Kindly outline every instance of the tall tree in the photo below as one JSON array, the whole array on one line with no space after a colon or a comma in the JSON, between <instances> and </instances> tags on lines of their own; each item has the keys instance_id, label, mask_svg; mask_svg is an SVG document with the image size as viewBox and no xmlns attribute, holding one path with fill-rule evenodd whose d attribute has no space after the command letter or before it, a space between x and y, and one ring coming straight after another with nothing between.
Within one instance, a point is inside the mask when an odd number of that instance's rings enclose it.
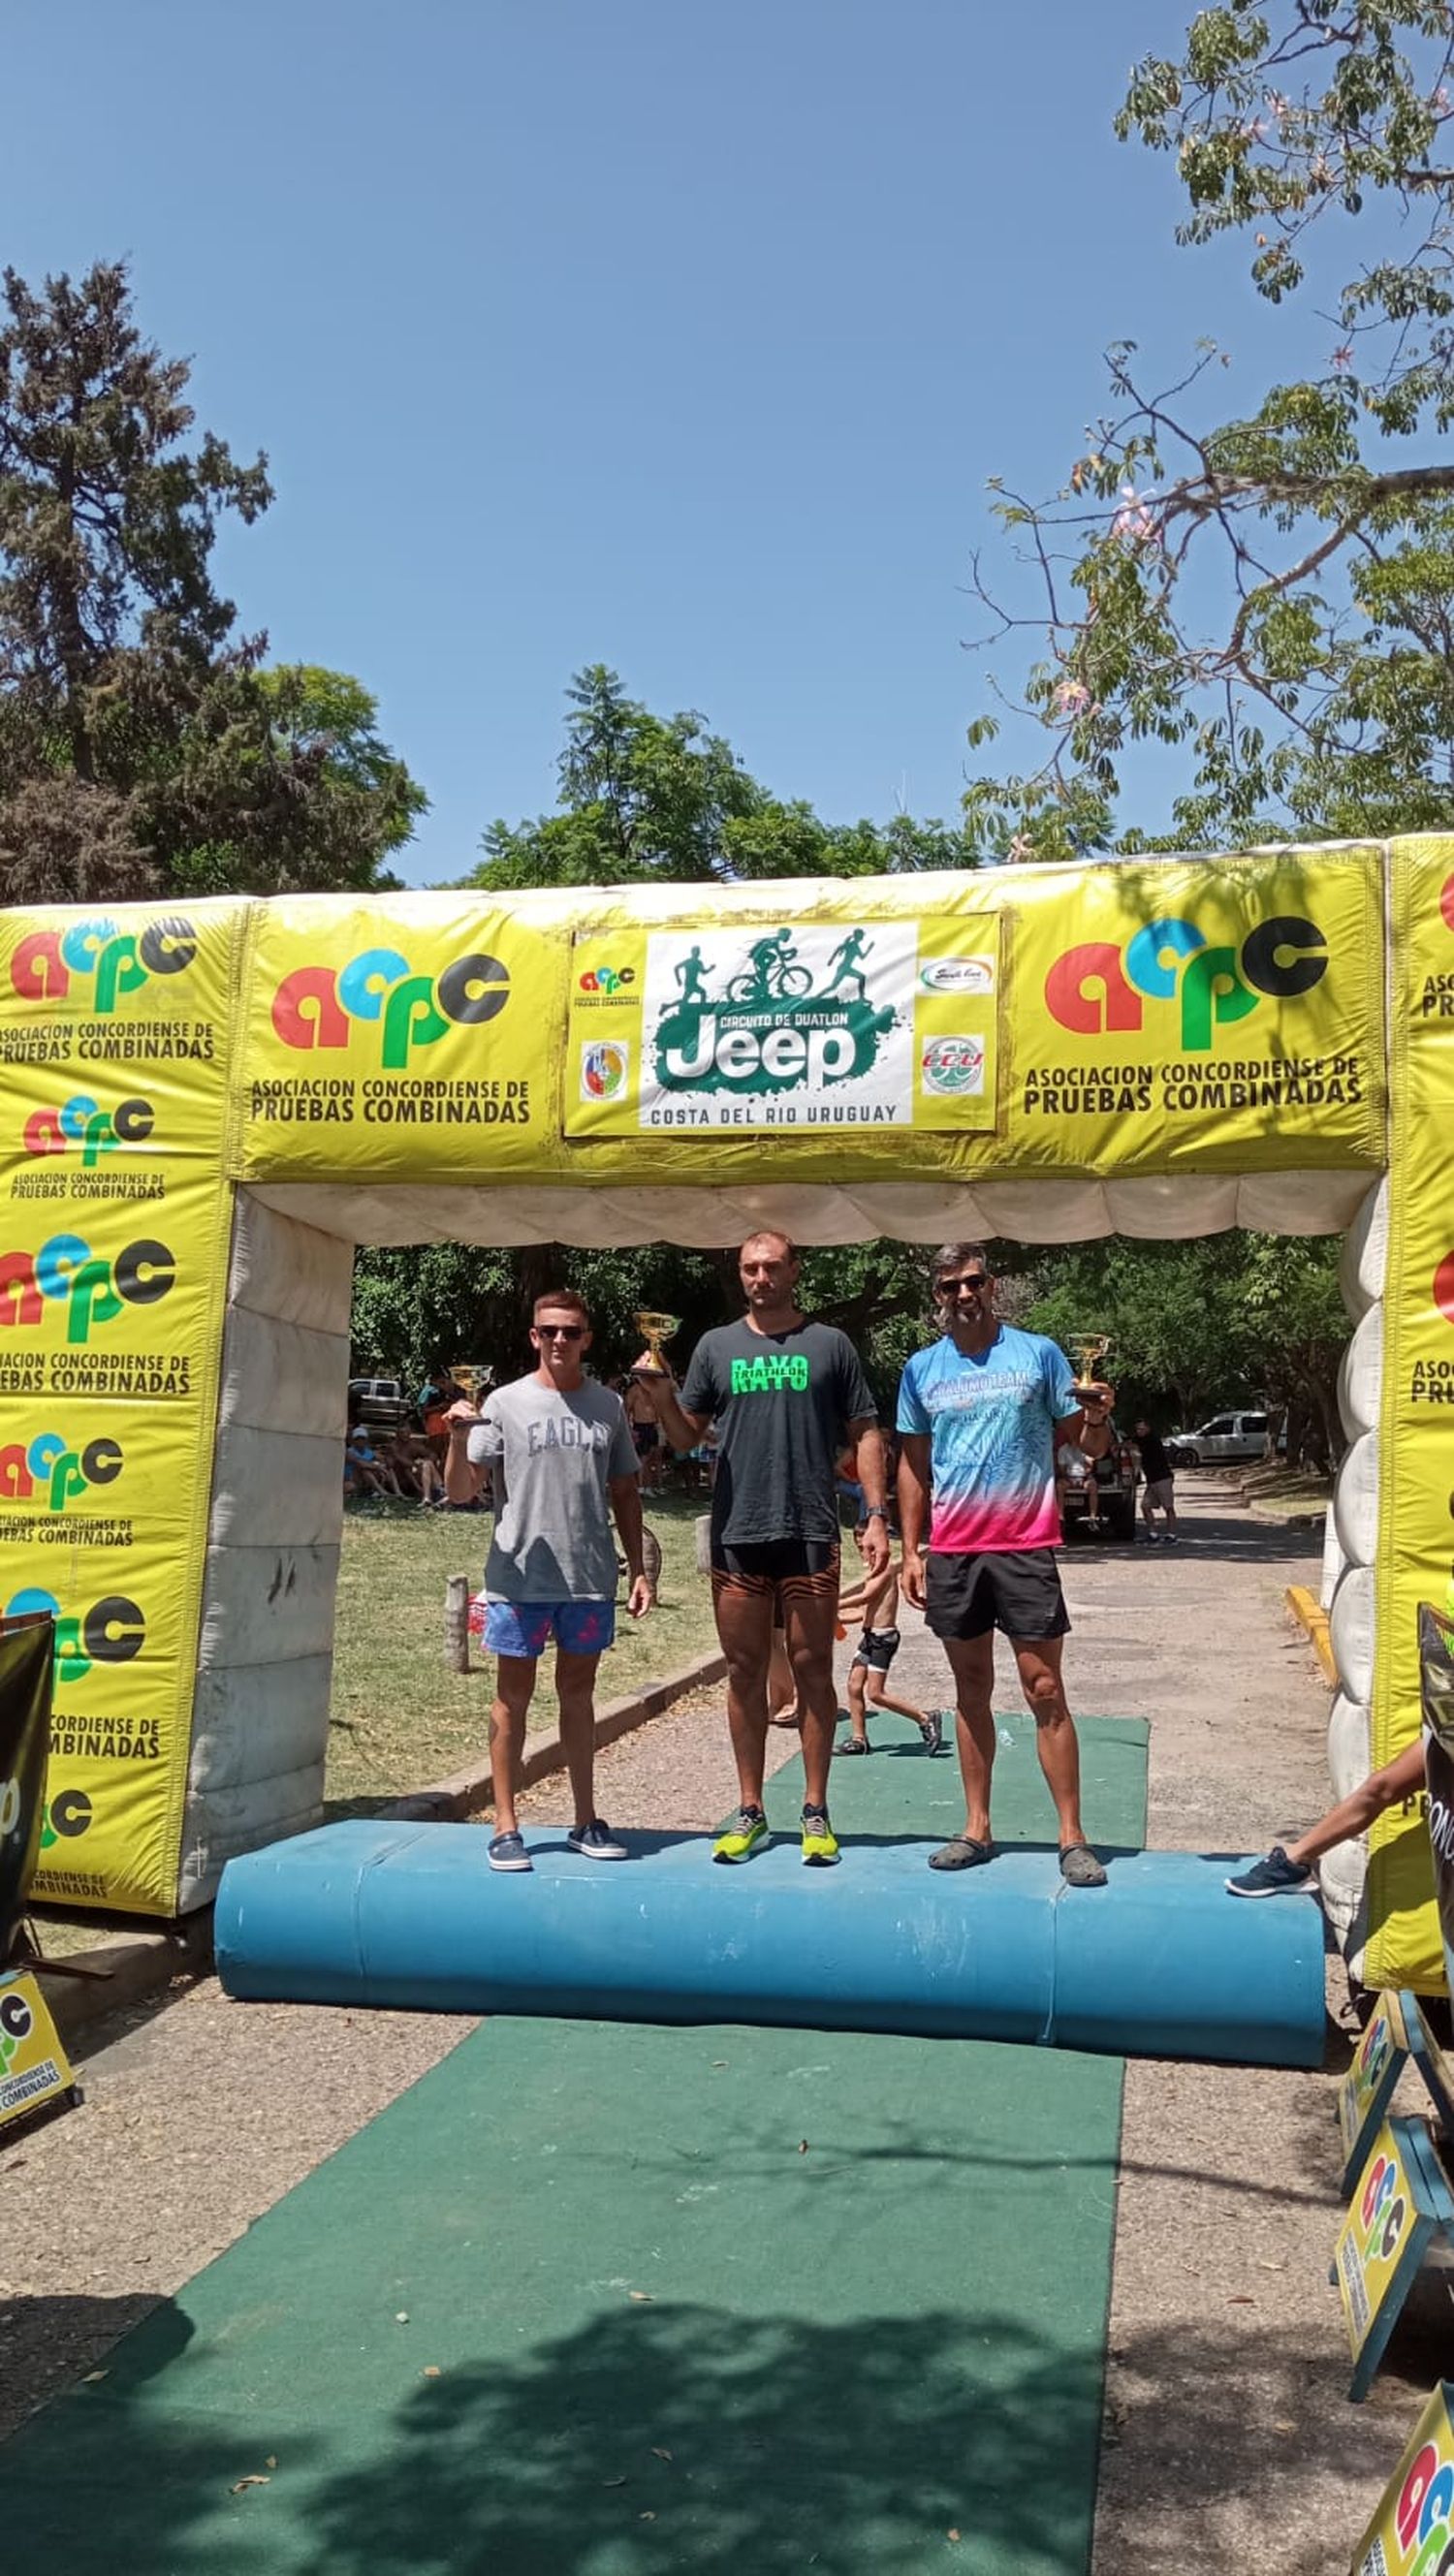
<instances>
[{"instance_id":1,"label":"tall tree","mask_svg":"<svg viewBox=\"0 0 1454 2576\"><path fill-rule=\"evenodd\" d=\"M888 824L826 825L806 803L780 801L751 777L728 744L696 712L660 717L627 695L616 673L599 663L576 674L567 691L566 739L558 764L560 810L519 826L496 821L483 835L485 859L469 882L498 891L543 885L600 885L656 879L700 883L824 874L847 875L975 865L975 854L962 828L898 817Z\"/></svg>"},{"instance_id":2,"label":"tall tree","mask_svg":"<svg viewBox=\"0 0 1454 2576\"><path fill-rule=\"evenodd\" d=\"M1323 361L1311 374L1270 385L1241 413L1218 416L1228 358L1203 342L1167 391L1149 388L1133 341L1111 351L1112 406L1048 500L1000 490L996 508L1032 584L1008 597L980 564L975 579L994 616L990 641L1034 632L1042 647L1017 697L1051 736L1042 763L1016 778L980 777L966 799L970 826L1004 857L1071 856L1106 847L1366 833L1454 824L1454 375L1454 173L1445 133L1454 114L1454 9L1449 0L1223 0L1194 19L1180 54L1139 63L1116 123L1119 134L1174 157L1189 209L1176 237L1188 251L1223 234L1247 241L1251 286L1271 303L1334 313ZM1128 744L1145 740L1176 747L1178 787L1165 813L1128 818L1120 808L1121 766ZM997 728L989 709L970 728L981 746Z\"/></svg>"},{"instance_id":3,"label":"tall tree","mask_svg":"<svg viewBox=\"0 0 1454 2576\"><path fill-rule=\"evenodd\" d=\"M234 605L214 585L210 557L226 514L252 524L272 500L265 458L241 465L210 431L194 439L185 360L165 358L138 333L125 264L99 263L77 282L62 274L36 292L13 270L4 271L0 353L0 889L6 901L92 900L177 891L369 885L412 826L423 795L375 735L373 703L357 683L314 670L264 671L265 636L238 637Z\"/></svg>"}]
</instances>

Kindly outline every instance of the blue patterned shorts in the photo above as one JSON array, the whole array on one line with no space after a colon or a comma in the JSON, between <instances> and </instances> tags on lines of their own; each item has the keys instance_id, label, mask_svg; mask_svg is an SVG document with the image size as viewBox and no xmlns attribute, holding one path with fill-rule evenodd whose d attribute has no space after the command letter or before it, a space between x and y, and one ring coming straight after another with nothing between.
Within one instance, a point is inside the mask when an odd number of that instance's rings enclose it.
<instances>
[{"instance_id":1,"label":"blue patterned shorts","mask_svg":"<svg viewBox=\"0 0 1454 2576\"><path fill-rule=\"evenodd\" d=\"M486 1602L483 1645L497 1655L534 1660L542 1654L553 1633L557 1646L568 1653L585 1656L597 1654L613 1645L615 1634L615 1604L609 1600L574 1600L555 1603L518 1603Z\"/></svg>"}]
</instances>

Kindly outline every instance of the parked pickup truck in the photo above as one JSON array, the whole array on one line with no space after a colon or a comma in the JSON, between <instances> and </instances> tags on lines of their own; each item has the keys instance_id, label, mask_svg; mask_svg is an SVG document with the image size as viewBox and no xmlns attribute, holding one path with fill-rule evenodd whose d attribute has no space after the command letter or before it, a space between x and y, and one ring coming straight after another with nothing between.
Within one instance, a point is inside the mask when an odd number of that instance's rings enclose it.
<instances>
[{"instance_id":1,"label":"parked pickup truck","mask_svg":"<svg viewBox=\"0 0 1454 2576\"><path fill-rule=\"evenodd\" d=\"M411 1407L402 1382L393 1377L360 1377L349 1381L348 1390L350 1419L362 1422L385 1438L392 1438L409 1426Z\"/></svg>"},{"instance_id":2,"label":"parked pickup truck","mask_svg":"<svg viewBox=\"0 0 1454 2576\"><path fill-rule=\"evenodd\" d=\"M1094 1466L1100 1530L1104 1536L1125 1541L1134 1538L1136 1495L1139 1473L1134 1448L1121 1438L1112 1420L1110 1449ZM1056 1456L1056 1486L1063 1531L1067 1541L1091 1529L1088 1480L1062 1445Z\"/></svg>"}]
</instances>

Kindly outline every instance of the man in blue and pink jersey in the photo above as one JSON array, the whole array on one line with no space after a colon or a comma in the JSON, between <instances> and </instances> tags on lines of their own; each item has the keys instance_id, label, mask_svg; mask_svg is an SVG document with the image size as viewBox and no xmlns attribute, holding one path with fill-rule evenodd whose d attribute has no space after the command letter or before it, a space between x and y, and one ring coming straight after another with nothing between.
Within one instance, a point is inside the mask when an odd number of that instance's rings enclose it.
<instances>
[{"instance_id":1,"label":"man in blue and pink jersey","mask_svg":"<svg viewBox=\"0 0 1454 2576\"><path fill-rule=\"evenodd\" d=\"M1074 1887L1104 1885L1106 1872L1085 1838L1080 1815L1078 1744L1061 1677L1062 1641L1070 1626L1054 1551L1061 1535L1055 1493L1056 1442L1075 1440L1093 1460L1107 1454L1112 1390L1101 1382L1077 1386L1070 1364L1055 1343L1002 1322L993 1309L993 1279L981 1245L955 1242L936 1255L933 1285L943 1336L910 1359L902 1375L897 1414L903 1591L945 1646L956 1686L958 1751L966 1795L966 1827L931 1856L931 1867L962 1870L993 1859L989 1793L997 1737L992 1712L994 1630L1008 1636L1036 1729L1037 1752L1058 1816L1061 1875ZM922 1544L932 1492L932 1518L927 1557Z\"/></svg>"}]
</instances>

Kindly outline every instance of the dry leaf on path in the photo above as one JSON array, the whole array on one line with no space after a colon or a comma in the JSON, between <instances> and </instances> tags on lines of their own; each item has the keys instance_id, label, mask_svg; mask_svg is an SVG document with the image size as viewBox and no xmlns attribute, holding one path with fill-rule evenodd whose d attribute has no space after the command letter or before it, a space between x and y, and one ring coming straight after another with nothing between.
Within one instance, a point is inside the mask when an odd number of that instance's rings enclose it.
<instances>
[{"instance_id":1,"label":"dry leaf on path","mask_svg":"<svg viewBox=\"0 0 1454 2576\"><path fill-rule=\"evenodd\" d=\"M250 2474L245 2476L231 2486L230 2492L234 2494L240 2493L249 2488L262 2486L271 2482L267 2476L256 2474Z\"/></svg>"},{"instance_id":2,"label":"dry leaf on path","mask_svg":"<svg viewBox=\"0 0 1454 2576\"><path fill-rule=\"evenodd\" d=\"M653 2445L653 2455L665 2462L671 2463L673 2455L669 2449Z\"/></svg>"},{"instance_id":3,"label":"dry leaf on path","mask_svg":"<svg viewBox=\"0 0 1454 2576\"><path fill-rule=\"evenodd\" d=\"M637 2290L633 2290L628 2293L630 2300L641 2303L652 2303L653 2295Z\"/></svg>"}]
</instances>

